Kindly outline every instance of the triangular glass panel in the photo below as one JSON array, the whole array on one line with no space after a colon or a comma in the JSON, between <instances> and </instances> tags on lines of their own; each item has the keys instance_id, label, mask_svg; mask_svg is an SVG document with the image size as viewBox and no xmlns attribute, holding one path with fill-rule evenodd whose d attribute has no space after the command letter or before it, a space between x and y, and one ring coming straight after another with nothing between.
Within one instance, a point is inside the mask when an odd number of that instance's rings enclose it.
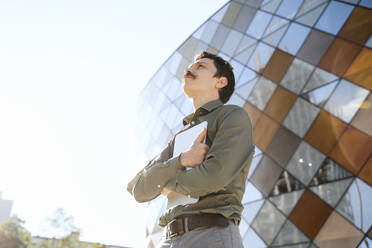
<instances>
[{"instance_id":1,"label":"triangular glass panel","mask_svg":"<svg viewBox=\"0 0 372 248\"><path fill-rule=\"evenodd\" d=\"M319 68L317 68L313 73L310 78L306 85L302 91L302 93L304 93L317 88L328 83L336 80L337 78L338 80L338 76L335 75Z\"/></svg>"},{"instance_id":2,"label":"triangular glass panel","mask_svg":"<svg viewBox=\"0 0 372 248\"><path fill-rule=\"evenodd\" d=\"M290 213L295 206L302 195L304 191L305 190L298 190L300 191L295 191L290 193L284 194L282 194L278 196L271 197L270 200L273 204L287 216L289 216Z\"/></svg>"},{"instance_id":3,"label":"triangular glass panel","mask_svg":"<svg viewBox=\"0 0 372 248\"><path fill-rule=\"evenodd\" d=\"M275 196L303 189L306 187L302 183L289 173L285 170L284 169L273 188L272 193L271 191L270 196Z\"/></svg>"},{"instance_id":4,"label":"triangular glass panel","mask_svg":"<svg viewBox=\"0 0 372 248\"><path fill-rule=\"evenodd\" d=\"M326 102L333 91L337 85L339 81L340 80L337 80L321 87L317 88L302 95L305 99L314 104L318 106L323 107Z\"/></svg>"},{"instance_id":5,"label":"triangular glass panel","mask_svg":"<svg viewBox=\"0 0 372 248\"><path fill-rule=\"evenodd\" d=\"M187 98L183 95L179 96L173 103L179 108L177 109L181 109L183 104L186 99Z\"/></svg>"},{"instance_id":6,"label":"triangular glass panel","mask_svg":"<svg viewBox=\"0 0 372 248\"><path fill-rule=\"evenodd\" d=\"M322 14L324 9L327 5L325 2L324 4L323 4L317 8L311 11L310 11L297 19L296 22L312 27L318 19L318 17Z\"/></svg>"},{"instance_id":7,"label":"triangular glass panel","mask_svg":"<svg viewBox=\"0 0 372 248\"><path fill-rule=\"evenodd\" d=\"M280 4L281 2L281 0L273 0L271 1L264 6L263 5L262 10L264 10L271 13L274 13Z\"/></svg>"},{"instance_id":8,"label":"triangular glass panel","mask_svg":"<svg viewBox=\"0 0 372 248\"><path fill-rule=\"evenodd\" d=\"M339 180L348 178L353 177L353 174L337 164L337 163L332 160L328 158L326 158L311 181L309 185L310 186L314 186L323 184Z\"/></svg>"},{"instance_id":9,"label":"triangular glass panel","mask_svg":"<svg viewBox=\"0 0 372 248\"><path fill-rule=\"evenodd\" d=\"M372 239L367 236L366 237L359 245L358 248L368 248L372 247Z\"/></svg>"},{"instance_id":10,"label":"triangular glass panel","mask_svg":"<svg viewBox=\"0 0 372 248\"><path fill-rule=\"evenodd\" d=\"M305 1L298 12L296 16L296 19L304 14L305 14L314 9L318 6L328 1L329 0L313 0L311 1Z\"/></svg>"},{"instance_id":11,"label":"triangular glass panel","mask_svg":"<svg viewBox=\"0 0 372 248\"><path fill-rule=\"evenodd\" d=\"M275 239L271 245L274 246L288 245L301 243L303 242L307 242L310 240L289 220L287 220L287 221L283 226Z\"/></svg>"},{"instance_id":12,"label":"triangular glass panel","mask_svg":"<svg viewBox=\"0 0 372 248\"><path fill-rule=\"evenodd\" d=\"M240 86L257 77L257 73L251 69L247 67L244 67L244 69L239 79L236 83L235 88L239 88Z\"/></svg>"},{"instance_id":13,"label":"triangular glass panel","mask_svg":"<svg viewBox=\"0 0 372 248\"><path fill-rule=\"evenodd\" d=\"M281 39L285 33L289 25L285 25L285 26L270 34L262 40L264 41L264 42L273 46L276 47Z\"/></svg>"},{"instance_id":14,"label":"triangular glass panel","mask_svg":"<svg viewBox=\"0 0 372 248\"><path fill-rule=\"evenodd\" d=\"M206 27L206 23L204 24L200 27L199 27L197 31L193 33L193 36L198 39L200 40L204 31L205 27Z\"/></svg>"},{"instance_id":15,"label":"triangular glass panel","mask_svg":"<svg viewBox=\"0 0 372 248\"><path fill-rule=\"evenodd\" d=\"M343 196L342 200L338 203L337 207L337 211L342 215L365 233L371 228L372 222L372 213L371 209L372 199L371 200L372 192L372 187L363 181L358 178L356 178L345 194Z\"/></svg>"},{"instance_id":16,"label":"triangular glass panel","mask_svg":"<svg viewBox=\"0 0 372 248\"><path fill-rule=\"evenodd\" d=\"M244 237L245 234L249 228L249 224L242 218L240 221L239 226L239 230L241 237Z\"/></svg>"},{"instance_id":17,"label":"triangular glass panel","mask_svg":"<svg viewBox=\"0 0 372 248\"><path fill-rule=\"evenodd\" d=\"M288 24L289 21L283 18L282 18L275 16L274 16L267 28L264 34L264 37L269 36L267 35L271 34L285 25Z\"/></svg>"},{"instance_id":18,"label":"triangular glass panel","mask_svg":"<svg viewBox=\"0 0 372 248\"><path fill-rule=\"evenodd\" d=\"M347 188L351 183L353 179L354 178L350 178L330 183L324 184L317 186L311 187L310 190L317 195L323 200L329 204L330 206L335 207L335 206Z\"/></svg>"},{"instance_id":19,"label":"triangular glass panel","mask_svg":"<svg viewBox=\"0 0 372 248\"><path fill-rule=\"evenodd\" d=\"M261 6L261 8L273 0L263 0L261 3L260 8Z\"/></svg>"},{"instance_id":20,"label":"triangular glass panel","mask_svg":"<svg viewBox=\"0 0 372 248\"><path fill-rule=\"evenodd\" d=\"M260 210L253 222L251 226L257 233L267 244L271 244L277 234L284 223L286 219L284 215L277 210L273 204L269 201L265 201L264 205Z\"/></svg>"},{"instance_id":21,"label":"triangular glass panel","mask_svg":"<svg viewBox=\"0 0 372 248\"><path fill-rule=\"evenodd\" d=\"M262 206L264 202L264 200L261 200L253 202L245 204L244 205L244 209L242 213L242 216L245 221L250 225L256 216L258 212Z\"/></svg>"},{"instance_id":22,"label":"triangular glass panel","mask_svg":"<svg viewBox=\"0 0 372 248\"><path fill-rule=\"evenodd\" d=\"M264 242L256 233L252 228L250 228L243 239L243 243L244 247L249 247L262 248L266 248L267 246Z\"/></svg>"},{"instance_id":23,"label":"triangular glass panel","mask_svg":"<svg viewBox=\"0 0 372 248\"><path fill-rule=\"evenodd\" d=\"M227 5L221 9L214 15L213 15L212 19L216 21L217 22L221 22L230 4Z\"/></svg>"},{"instance_id":24,"label":"triangular glass panel","mask_svg":"<svg viewBox=\"0 0 372 248\"><path fill-rule=\"evenodd\" d=\"M258 77L252 80L247 83L246 83L236 90L236 94L237 94L243 98L243 99L247 100L253 89L257 82L258 78Z\"/></svg>"},{"instance_id":25,"label":"triangular glass panel","mask_svg":"<svg viewBox=\"0 0 372 248\"><path fill-rule=\"evenodd\" d=\"M257 40L248 36L244 36L239 45L237 49L236 50L235 55L239 54L240 53L244 50L257 43Z\"/></svg>"},{"instance_id":26,"label":"triangular glass panel","mask_svg":"<svg viewBox=\"0 0 372 248\"><path fill-rule=\"evenodd\" d=\"M235 59L243 64L246 64L251 56L253 52L254 51L256 46L252 46L241 53L239 55L235 56Z\"/></svg>"},{"instance_id":27,"label":"triangular glass panel","mask_svg":"<svg viewBox=\"0 0 372 248\"><path fill-rule=\"evenodd\" d=\"M248 174L248 178L250 178L258 164L260 162L263 155L264 154L260 154L258 155L256 157L256 155L253 157L252 162L250 166Z\"/></svg>"},{"instance_id":28,"label":"triangular glass panel","mask_svg":"<svg viewBox=\"0 0 372 248\"><path fill-rule=\"evenodd\" d=\"M243 196L242 203L243 204L258 200L263 198L263 196L261 193L253 184L248 181L247 180L246 185L245 192Z\"/></svg>"}]
</instances>

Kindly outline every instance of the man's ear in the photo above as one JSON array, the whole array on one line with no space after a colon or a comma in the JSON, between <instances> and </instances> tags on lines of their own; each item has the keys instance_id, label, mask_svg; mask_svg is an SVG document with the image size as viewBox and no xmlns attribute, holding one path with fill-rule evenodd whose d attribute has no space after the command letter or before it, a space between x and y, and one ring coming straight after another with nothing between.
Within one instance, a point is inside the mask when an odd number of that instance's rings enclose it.
<instances>
[{"instance_id":1,"label":"man's ear","mask_svg":"<svg viewBox=\"0 0 372 248\"><path fill-rule=\"evenodd\" d=\"M216 83L216 88L220 89L225 87L228 83L228 81L226 77L220 77L218 80L217 85Z\"/></svg>"}]
</instances>

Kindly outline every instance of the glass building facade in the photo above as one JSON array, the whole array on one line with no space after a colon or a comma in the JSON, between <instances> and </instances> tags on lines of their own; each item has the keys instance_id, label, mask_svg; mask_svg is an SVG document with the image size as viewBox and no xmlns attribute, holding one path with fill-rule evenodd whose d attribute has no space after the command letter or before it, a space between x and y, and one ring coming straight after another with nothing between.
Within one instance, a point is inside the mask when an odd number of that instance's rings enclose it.
<instances>
[{"instance_id":1,"label":"glass building facade","mask_svg":"<svg viewBox=\"0 0 372 248\"><path fill-rule=\"evenodd\" d=\"M142 91L138 106L139 116L139 136L148 159L156 155L182 126L182 118L193 111L191 103L183 94L181 80L184 70L192 61L194 55L203 50L218 54L233 64L236 81L235 92L229 103L244 107L252 120L256 151L249 173L243 200L244 208L240 229L245 247L259 248L264 247L372 247L372 93L372 0L366 0L234 0L227 3L196 30L169 58L158 70ZM162 230L157 225L157 220L164 208L164 198L160 196L149 204L147 231L148 247L158 244Z\"/></svg>"}]
</instances>

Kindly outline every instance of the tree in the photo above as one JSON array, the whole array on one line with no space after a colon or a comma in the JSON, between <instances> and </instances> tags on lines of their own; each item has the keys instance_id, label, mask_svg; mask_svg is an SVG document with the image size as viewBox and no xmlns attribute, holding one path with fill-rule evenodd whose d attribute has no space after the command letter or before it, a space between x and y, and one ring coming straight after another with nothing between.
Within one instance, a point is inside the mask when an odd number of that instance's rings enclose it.
<instances>
[{"instance_id":1,"label":"tree","mask_svg":"<svg viewBox=\"0 0 372 248\"><path fill-rule=\"evenodd\" d=\"M30 246L31 242L31 234L23 227L24 221L19 218L16 216L12 216L11 218L4 222L0 225L0 248L26 248Z\"/></svg>"}]
</instances>

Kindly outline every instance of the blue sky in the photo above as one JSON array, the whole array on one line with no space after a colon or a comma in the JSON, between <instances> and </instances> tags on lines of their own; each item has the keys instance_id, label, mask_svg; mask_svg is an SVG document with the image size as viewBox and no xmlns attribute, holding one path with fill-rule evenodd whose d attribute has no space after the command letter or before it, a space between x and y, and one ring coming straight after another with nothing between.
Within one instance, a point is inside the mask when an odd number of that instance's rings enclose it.
<instances>
[{"instance_id":1,"label":"blue sky","mask_svg":"<svg viewBox=\"0 0 372 248\"><path fill-rule=\"evenodd\" d=\"M94 0L32 0L0 0L0 11L0 189L3 193L3 197L14 201L13 213L25 220L27 228L35 235L48 235L43 228L43 220L60 207L75 217L76 225L83 229L82 240L119 245L140 246L145 232L146 204L137 204L125 190L126 183L145 163L144 155L136 151L135 122L135 105L138 94L150 78L174 50L201 24L227 1L223 0L154 1Z\"/></svg>"}]
</instances>

